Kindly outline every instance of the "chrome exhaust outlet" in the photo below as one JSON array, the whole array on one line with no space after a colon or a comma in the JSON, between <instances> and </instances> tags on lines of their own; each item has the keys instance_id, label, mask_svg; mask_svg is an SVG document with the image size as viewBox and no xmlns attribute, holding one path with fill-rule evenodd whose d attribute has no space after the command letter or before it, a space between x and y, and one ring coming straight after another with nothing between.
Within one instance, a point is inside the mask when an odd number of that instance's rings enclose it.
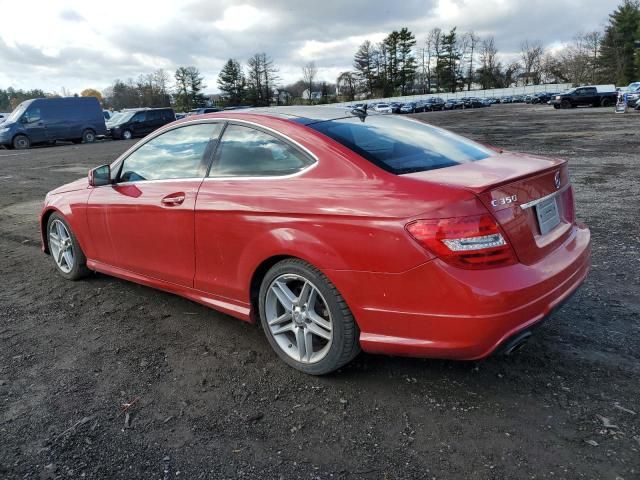
<instances>
[{"instance_id":1,"label":"chrome exhaust outlet","mask_svg":"<svg viewBox=\"0 0 640 480\"><path fill-rule=\"evenodd\" d=\"M522 348L526 344L528 340L531 336L531 332L527 330L528 331L521 332L513 337L507 340L500 349L499 354L507 356L513 354Z\"/></svg>"}]
</instances>

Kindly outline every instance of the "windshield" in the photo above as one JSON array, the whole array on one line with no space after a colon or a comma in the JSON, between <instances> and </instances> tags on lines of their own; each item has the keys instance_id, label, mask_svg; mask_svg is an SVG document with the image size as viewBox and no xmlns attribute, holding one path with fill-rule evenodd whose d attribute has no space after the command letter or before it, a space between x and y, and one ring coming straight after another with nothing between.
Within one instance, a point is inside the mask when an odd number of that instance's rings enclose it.
<instances>
[{"instance_id":1,"label":"windshield","mask_svg":"<svg viewBox=\"0 0 640 480\"><path fill-rule=\"evenodd\" d=\"M391 173L398 174L426 171L481 160L492 155L492 151L472 141L438 128L416 121L386 116L366 116L364 123L357 117L352 117L315 123L308 126L326 135L350 149L376 165Z\"/></svg>"},{"instance_id":2,"label":"windshield","mask_svg":"<svg viewBox=\"0 0 640 480\"><path fill-rule=\"evenodd\" d=\"M107 123L114 123L118 122L123 115L123 113L121 112L117 112L113 114L112 114L110 118L107 121Z\"/></svg>"},{"instance_id":3,"label":"windshield","mask_svg":"<svg viewBox=\"0 0 640 480\"><path fill-rule=\"evenodd\" d=\"M121 112L113 116L109 121L109 123L115 124L119 124L124 123L128 121L135 115L136 111L127 111L125 112Z\"/></svg>"},{"instance_id":4,"label":"windshield","mask_svg":"<svg viewBox=\"0 0 640 480\"><path fill-rule=\"evenodd\" d=\"M5 121L8 122L17 122L19 118L20 118L27 108L28 104L21 103L7 118Z\"/></svg>"}]
</instances>

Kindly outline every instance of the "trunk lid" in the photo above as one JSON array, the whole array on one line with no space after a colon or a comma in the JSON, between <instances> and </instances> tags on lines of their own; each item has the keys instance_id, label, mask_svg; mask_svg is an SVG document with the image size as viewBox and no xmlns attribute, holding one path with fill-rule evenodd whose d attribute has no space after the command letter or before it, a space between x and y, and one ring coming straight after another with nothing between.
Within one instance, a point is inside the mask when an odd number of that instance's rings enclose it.
<instances>
[{"instance_id":1,"label":"trunk lid","mask_svg":"<svg viewBox=\"0 0 640 480\"><path fill-rule=\"evenodd\" d=\"M553 159L513 153L503 153L478 161L442 169L406 175L414 178L449 186L463 188L473 192L494 216L506 235L521 263L529 265L535 263L559 246L570 234L575 219L573 194L568 175L567 162L559 159Z\"/></svg>"}]
</instances>

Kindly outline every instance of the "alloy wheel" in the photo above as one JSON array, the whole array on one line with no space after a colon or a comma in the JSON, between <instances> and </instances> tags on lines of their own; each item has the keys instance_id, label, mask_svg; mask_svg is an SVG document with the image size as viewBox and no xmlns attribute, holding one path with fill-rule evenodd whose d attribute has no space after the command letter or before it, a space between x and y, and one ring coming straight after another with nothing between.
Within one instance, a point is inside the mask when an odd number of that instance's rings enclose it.
<instances>
[{"instance_id":1,"label":"alloy wheel","mask_svg":"<svg viewBox=\"0 0 640 480\"><path fill-rule=\"evenodd\" d=\"M75 262L75 257L72 238L67 228L62 221L56 219L51 223L49 233L49 244L52 255L57 265L62 272L68 273L73 269Z\"/></svg>"},{"instance_id":2,"label":"alloy wheel","mask_svg":"<svg viewBox=\"0 0 640 480\"><path fill-rule=\"evenodd\" d=\"M285 274L276 278L268 287L265 302L265 315L270 333L282 351L296 361L307 364L315 363L323 359L329 351L333 338L333 326L331 313L326 301L316 286L306 278L296 274Z\"/></svg>"}]
</instances>

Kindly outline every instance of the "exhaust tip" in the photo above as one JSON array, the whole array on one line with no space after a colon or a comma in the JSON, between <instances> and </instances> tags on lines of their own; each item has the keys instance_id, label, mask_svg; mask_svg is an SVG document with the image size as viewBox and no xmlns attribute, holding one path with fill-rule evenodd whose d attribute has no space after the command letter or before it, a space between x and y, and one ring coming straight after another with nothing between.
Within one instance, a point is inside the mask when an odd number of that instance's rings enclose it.
<instances>
[{"instance_id":1,"label":"exhaust tip","mask_svg":"<svg viewBox=\"0 0 640 480\"><path fill-rule=\"evenodd\" d=\"M526 331L518 334L514 337L506 341L502 348L499 350L502 355L508 356L513 354L520 350L527 342L532 335L530 331Z\"/></svg>"}]
</instances>

